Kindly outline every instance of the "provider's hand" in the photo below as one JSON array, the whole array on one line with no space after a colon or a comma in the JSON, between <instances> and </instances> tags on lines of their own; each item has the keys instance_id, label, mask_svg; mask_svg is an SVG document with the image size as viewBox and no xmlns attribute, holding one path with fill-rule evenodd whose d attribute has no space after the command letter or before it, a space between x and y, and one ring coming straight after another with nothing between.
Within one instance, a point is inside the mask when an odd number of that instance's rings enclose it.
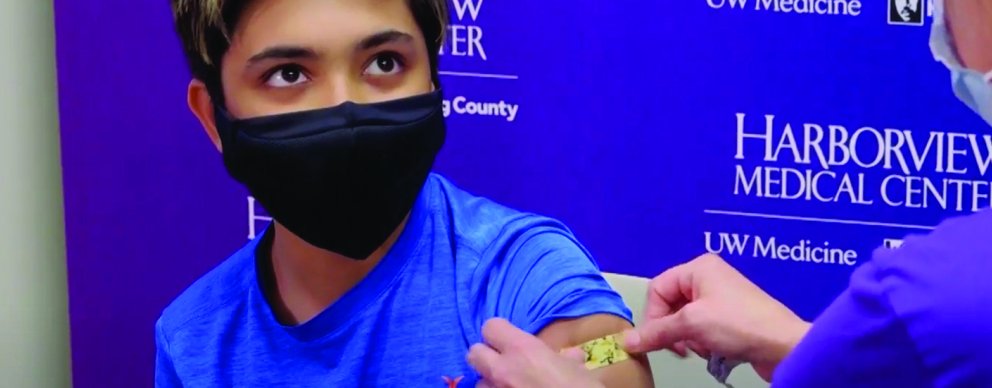
<instances>
[{"instance_id":1,"label":"provider's hand","mask_svg":"<svg viewBox=\"0 0 992 388\"><path fill-rule=\"evenodd\" d=\"M504 319L497 318L487 321L483 327L482 332L486 344L476 344L471 348L467 357L468 361L482 377L479 387L516 388L560 387L567 388L601 388L602 386L584 366L584 353L577 349L571 349L563 354L550 348L541 340L517 328Z\"/></svg>"},{"instance_id":2,"label":"provider's hand","mask_svg":"<svg viewBox=\"0 0 992 388\"><path fill-rule=\"evenodd\" d=\"M810 325L803 321L783 305L761 290L718 256L704 255L692 261L666 271L651 281L643 324L624 335L627 352L639 353L663 349L669 349L685 357L687 347L703 357L715 353L732 360L741 360L751 363L761 377L769 382L776 367L796 345L809 329Z\"/></svg>"}]
</instances>

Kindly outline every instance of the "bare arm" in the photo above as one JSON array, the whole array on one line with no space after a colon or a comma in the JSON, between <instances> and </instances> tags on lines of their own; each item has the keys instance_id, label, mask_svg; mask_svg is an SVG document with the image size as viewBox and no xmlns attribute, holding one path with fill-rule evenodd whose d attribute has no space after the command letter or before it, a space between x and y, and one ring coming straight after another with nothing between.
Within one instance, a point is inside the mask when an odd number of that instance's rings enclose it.
<instances>
[{"instance_id":1,"label":"bare arm","mask_svg":"<svg viewBox=\"0 0 992 388\"><path fill-rule=\"evenodd\" d=\"M543 341L553 349L562 349L577 346L591 340L613 334L621 333L633 327L630 323L619 317L607 314L600 314L574 319L557 321L544 328L537 337ZM593 376L607 387L654 387L653 378L648 360L645 355L632 355L631 359L598 369L593 371Z\"/></svg>"}]
</instances>

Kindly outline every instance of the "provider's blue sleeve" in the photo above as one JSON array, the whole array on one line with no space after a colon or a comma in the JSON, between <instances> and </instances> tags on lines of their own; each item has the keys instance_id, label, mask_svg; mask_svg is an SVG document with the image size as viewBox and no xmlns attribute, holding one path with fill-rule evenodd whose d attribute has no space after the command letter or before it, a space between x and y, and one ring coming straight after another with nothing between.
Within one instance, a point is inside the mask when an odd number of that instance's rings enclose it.
<instances>
[{"instance_id":1,"label":"provider's blue sleeve","mask_svg":"<svg viewBox=\"0 0 992 388\"><path fill-rule=\"evenodd\" d=\"M529 231L509 254L504 266L496 309L497 315L507 319L522 330L535 334L554 321L598 314L612 314L632 322L631 313L620 296L607 283L593 259L567 230L551 227L540 227Z\"/></svg>"},{"instance_id":2,"label":"provider's blue sleeve","mask_svg":"<svg viewBox=\"0 0 992 388\"><path fill-rule=\"evenodd\" d=\"M992 283L988 280L992 269L992 246L988 239L992 224L992 209L974 214L947 219L927 236L908 236L898 249L877 249L871 260L855 271L848 289L816 320L810 333L777 370L773 383L782 387L966 387L988 386L992 378L992 337L989 333L989 323L992 319Z\"/></svg>"},{"instance_id":3,"label":"provider's blue sleeve","mask_svg":"<svg viewBox=\"0 0 992 388\"><path fill-rule=\"evenodd\" d=\"M155 388L181 388L182 384L175 370L169 351L169 346L161 327L161 322L155 324L156 344Z\"/></svg>"},{"instance_id":4,"label":"provider's blue sleeve","mask_svg":"<svg viewBox=\"0 0 992 388\"><path fill-rule=\"evenodd\" d=\"M867 387L917 387L928 386L918 354L903 323L894 312L884 288L882 271L872 262L867 262L855 271L848 289L829 306L814 322L811 330L792 353L777 369L772 381L773 387Z\"/></svg>"}]
</instances>

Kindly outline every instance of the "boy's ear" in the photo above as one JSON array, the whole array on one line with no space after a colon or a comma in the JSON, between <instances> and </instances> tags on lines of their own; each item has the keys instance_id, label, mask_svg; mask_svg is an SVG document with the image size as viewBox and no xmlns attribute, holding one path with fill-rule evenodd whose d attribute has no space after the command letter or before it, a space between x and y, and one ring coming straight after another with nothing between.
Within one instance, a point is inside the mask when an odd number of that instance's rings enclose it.
<instances>
[{"instance_id":1,"label":"boy's ear","mask_svg":"<svg viewBox=\"0 0 992 388\"><path fill-rule=\"evenodd\" d=\"M214 113L214 106L206 85L201 80L193 79L188 86L188 94L187 99L188 105L193 114L198 118L206 133L218 151L223 152L221 143L217 129Z\"/></svg>"}]
</instances>

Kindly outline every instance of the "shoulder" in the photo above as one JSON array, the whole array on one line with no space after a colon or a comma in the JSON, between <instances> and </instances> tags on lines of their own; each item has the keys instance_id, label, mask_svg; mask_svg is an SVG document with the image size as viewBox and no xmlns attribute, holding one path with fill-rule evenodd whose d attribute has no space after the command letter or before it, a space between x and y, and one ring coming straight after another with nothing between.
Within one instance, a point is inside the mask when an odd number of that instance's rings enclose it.
<instances>
[{"instance_id":1,"label":"shoulder","mask_svg":"<svg viewBox=\"0 0 992 388\"><path fill-rule=\"evenodd\" d=\"M529 312L537 315L532 322L539 324L549 317L581 316L596 313L611 313L629 320L630 313L602 275L598 264L593 256L566 225L555 218L518 210L472 194L455 186L443 178L435 175L434 180L440 194L445 221L459 274L466 277L467 283L488 293L515 295L499 299L493 314L498 315L515 307L512 303L525 303ZM583 303L569 304L579 300Z\"/></svg>"},{"instance_id":2,"label":"shoulder","mask_svg":"<svg viewBox=\"0 0 992 388\"><path fill-rule=\"evenodd\" d=\"M941 223L930 234L909 236L897 249L878 249L871 263L876 269L876 281L885 294L893 312L903 324L928 366L934 369L935 377L952 371L941 369L957 364L959 368L979 367L978 363L992 363L992 357L986 350L992 346L992 337L988 336L988 322L992 317L992 209L970 215L951 218ZM988 371L984 378L992 379L992 371ZM953 360L969 360L959 364Z\"/></svg>"},{"instance_id":3,"label":"shoulder","mask_svg":"<svg viewBox=\"0 0 992 388\"><path fill-rule=\"evenodd\" d=\"M194 282L169 304L162 312L156 324L159 335L169 337L189 328L205 324L234 315L235 310L247 299L247 293L254 281L254 250L257 245L257 240L247 244L217 266Z\"/></svg>"},{"instance_id":4,"label":"shoulder","mask_svg":"<svg viewBox=\"0 0 992 388\"><path fill-rule=\"evenodd\" d=\"M875 261L884 260L886 264L908 254L932 253L937 251L958 253L971 252L978 254L985 254L992 253L992 229L992 208L968 215L954 216L941 221L931 232L925 234L915 233L906 237L898 249L877 251Z\"/></svg>"},{"instance_id":5,"label":"shoulder","mask_svg":"<svg viewBox=\"0 0 992 388\"><path fill-rule=\"evenodd\" d=\"M588 254L571 231L560 221L550 217L515 209L469 192L458 187L450 181L439 175L432 175L430 181L438 198L433 202L441 208L442 217L455 246L459 249L473 253L481 259L498 260L521 256L532 256L536 253L565 250L572 254L588 258Z\"/></svg>"},{"instance_id":6,"label":"shoulder","mask_svg":"<svg viewBox=\"0 0 992 388\"><path fill-rule=\"evenodd\" d=\"M979 290L992 291L992 282L987 281L992 269L992 211L987 210L970 215L950 218L942 222L929 234L910 234L896 249L877 248L870 263L875 269L876 277L899 312L909 313L913 309L922 304L917 301L950 308L973 308L977 300L969 297ZM898 307L909 310L901 311Z\"/></svg>"}]
</instances>

